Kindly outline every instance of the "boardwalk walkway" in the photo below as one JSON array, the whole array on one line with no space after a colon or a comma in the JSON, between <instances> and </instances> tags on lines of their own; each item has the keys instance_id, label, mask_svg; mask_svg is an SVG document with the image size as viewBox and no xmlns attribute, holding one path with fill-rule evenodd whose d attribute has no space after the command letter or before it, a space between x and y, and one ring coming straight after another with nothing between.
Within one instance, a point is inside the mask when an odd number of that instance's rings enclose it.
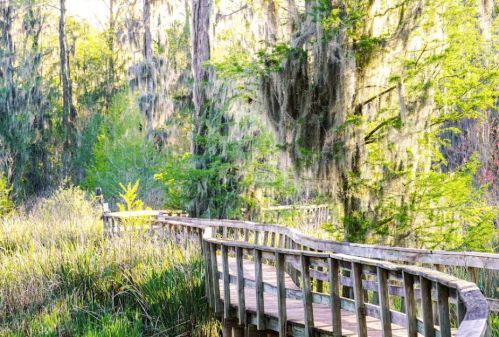
<instances>
[{"instance_id":1,"label":"boardwalk walkway","mask_svg":"<svg viewBox=\"0 0 499 337\"><path fill-rule=\"evenodd\" d=\"M333 334L331 309L328 305L313 304L313 313L316 333L331 335ZM286 308L288 323L291 327L295 326L301 328L296 330L301 330L305 327L303 301L301 300L292 300L288 299ZM278 312L277 297L265 292L264 297L264 313L269 326L276 328L278 325ZM358 337L356 315L352 312L341 309L342 332L342 336L349 337ZM253 289L245 289L245 302L247 314L252 322L256 323L257 304L256 301L256 291ZM369 337L383 337L382 327L379 319L371 317L367 317L367 333ZM277 273L274 267L267 265L262 265L263 275L263 282L277 286ZM255 280L255 272L254 263L250 261L244 261L243 267L244 271L245 279ZM407 328L392 323L392 337L404 337L408 336ZM230 290L231 307L237 309L238 305L237 301L238 295L237 285L231 283ZM290 276L286 274L285 279L286 288L297 290L301 289L293 282ZM231 275L237 275L237 267L235 258L229 258L229 269ZM220 256L217 258L219 271L223 269L222 260ZM224 298L224 289L223 281L220 280L221 297ZM452 329L453 336L458 329Z\"/></svg>"},{"instance_id":2,"label":"boardwalk walkway","mask_svg":"<svg viewBox=\"0 0 499 337\"><path fill-rule=\"evenodd\" d=\"M163 237L188 236L198 241L205 264L206 295L211 308L224 319L224 336L229 336L227 322L236 320L237 324L232 330L234 337L242 337L252 328L262 331L273 331L281 337L369 336L448 337L488 337L492 334L489 319L489 305L495 309L499 307L497 299L486 299L475 284L477 268L499 269L499 258L496 254L462 253L363 245L323 240L308 237L295 230L281 226L238 221L192 219L166 216L162 213L149 212L103 213L104 230L111 234L134 227L129 218L140 218L139 226L146 226ZM443 265L466 267L472 283L441 272ZM424 268L429 265L434 265L435 269Z\"/></svg>"}]
</instances>

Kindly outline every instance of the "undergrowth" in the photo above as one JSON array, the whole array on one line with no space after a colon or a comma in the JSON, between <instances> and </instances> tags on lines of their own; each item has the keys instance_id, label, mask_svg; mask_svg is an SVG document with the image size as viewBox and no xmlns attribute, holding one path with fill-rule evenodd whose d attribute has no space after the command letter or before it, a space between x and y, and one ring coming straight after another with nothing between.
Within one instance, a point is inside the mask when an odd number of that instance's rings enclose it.
<instances>
[{"instance_id":1,"label":"undergrowth","mask_svg":"<svg viewBox=\"0 0 499 337\"><path fill-rule=\"evenodd\" d=\"M143 232L137 231L123 234L119 237L103 237L99 209L86 198L84 192L74 187L67 189L58 189L52 197L38 200L29 212L18 212L11 217L0 220L0 336L177 336L183 334L194 336L212 335L214 324L206 303L204 281L204 267L198 247L187 238L178 238L174 241L160 241Z\"/></svg>"}]
</instances>

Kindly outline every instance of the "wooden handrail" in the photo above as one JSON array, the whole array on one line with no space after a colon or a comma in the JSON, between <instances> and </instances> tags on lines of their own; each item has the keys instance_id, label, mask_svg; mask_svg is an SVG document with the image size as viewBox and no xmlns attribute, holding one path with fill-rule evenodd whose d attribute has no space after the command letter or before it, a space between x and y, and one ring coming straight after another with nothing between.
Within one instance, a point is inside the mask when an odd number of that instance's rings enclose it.
<instances>
[{"instance_id":1,"label":"wooden handrail","mask_svg":"<svg viewBox=\"0 0 499 337\"><path fill-rule=\"evenodd\" d=\"M241 323L245 318L244 289L255 289L257 310L254 320L259 329L265 329L263 293L275 295L279 310L276 322L280 336L285 336L292 331L287 331L286 305L287 299L302 300L304 304L304 324L300 333L309 337L314 335L314 320L312 308L313 303L330 306L332 313L333 336L341 336L341 319L338 308L356 312L358 336L367 336L366 315L380 319L384 335L391 336L391 323L406 327L409 336L416 336L419 332L425 336L451 336L449 302L456 304L459 327L455 336L483 337L488 335L490 328L488 320L489 310L487 301L475 284L451 276L438 271L411 265L402 265L371 259L373 255L377 258L400 261L434 263L428 261L430 256L453 255L449 252L350 244L317 239L306 236L295 230L282 226L259 224L241 221L223 221L183 218L153 217L155 223L163 227L163 232L189 231L198 237L204 253L206 272L206 286L209 305L226 317L231 317L229 284L236 284L238 291L238 316ZM263 282L261 268L264 263L276 264L277 284ZM243 259L250 256L255 264L255 279L245 278L243 272ZM402 297L405 307L405 313L389 309L388 295ZM364 303L364 290L375 291L379 296L379 304ZM302 284L301 290L286 288L283 281L286 271L297 284ZM491 254L476 253L471 260L475 267L482 258L495 261L499 259ZM311 287L313 279L329 283L328 294ZM353 299L340 296L340 285L353 288ZM123 217L114 213L105 213L103 221L108 224ZM231 253L235 255L237 271L234 275L229 272L229 260ZM421 299L422 319L417 318L416 299ZM433 307L438 308L439 329L435 329ZM218 270L217 251L221 251L222 271ZM224 303L221 299L219 280L223 280L224 290ZM448 265L460 265L464 260L449 261ZM350 276L339 275L340 270L349 272ZM387 253L374 252L378 248Z\"/></svg>"}]
</instances>

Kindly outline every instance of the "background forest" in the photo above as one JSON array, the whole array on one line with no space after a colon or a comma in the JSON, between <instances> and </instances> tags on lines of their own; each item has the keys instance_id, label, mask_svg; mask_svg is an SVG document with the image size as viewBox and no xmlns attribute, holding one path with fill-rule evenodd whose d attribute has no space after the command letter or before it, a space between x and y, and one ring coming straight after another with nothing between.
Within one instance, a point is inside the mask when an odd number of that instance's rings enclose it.
<instances>
[{"instance_id":1,"label":"background forest","mask_svg":"<svg viewBox=\"0 0 499 337\"><path fill-rule=\"evenodd\" d=\"M334 217L325 227L342 240L434 248L490 250L497 210L498 149L496 108L498 83L496 6L489 1L394 1L240 2L177 2L113 0L99 3L108 11L82 17L66 10L68 0L54 1L1 1L0 165L2 174L2 214L34 196L45 194L62 185L77 185L90 192L101 186L113 206L119 198L120 184L140 182L139 197L150 207L184 209L196 217L261 219L261 207L282 204L329 203Z\"/></svg>"},{"instance_id":2,"label":"background forest","mask_svg":"<svg viewBox=\"0 0 499 337\"><path fill-rule=\"evenodd\" d=\"M262 219L261 208L278 204L329 203L334 214L326 227L340 239L404 246L456 249L492 249L493 223L496 214L499 159L497 132L497 34L496 7L491 1L401 1L231 2L93 1L98 11L80 10L93 2L71 2L68 13L66 1L5 1L1 2L0 166L3 202L2 213L32 197L46 193L62 185L73 184L91 192L100 186L113 205L119 198L120 185L140 181L139 196L150 207L183 209L197 217Z\"/></svg>"},{"instance_id":3,"label":"background forest","mask_svg":"<svg viewBox=\"0 0 499 337\"><path fill-rule=\"evenodd\" d=\"M213 333L213 321L204 310L202 262L189 241L162 247L136 236L113 242L100 238L101 226L91 194L100 186L114 211L125 195L155 209L183 209L194 217L248 219L298 226L298 213L267 219L263 211L268 206L327 204L331 215L318 233L338 240L419 248L497 252L497 220L499 201L499 53L499 6L492 0L191 0L0 0L0 335L48 335L123 336L197 334ZM479 282L487 296L497 295L497 276L482 274ZM183 312L168 313L168 306L182 307ZM169 263L160 258L166 253L176 257ZM170 298L177 284L187 285Z\"/></svg>"}]
</instances>

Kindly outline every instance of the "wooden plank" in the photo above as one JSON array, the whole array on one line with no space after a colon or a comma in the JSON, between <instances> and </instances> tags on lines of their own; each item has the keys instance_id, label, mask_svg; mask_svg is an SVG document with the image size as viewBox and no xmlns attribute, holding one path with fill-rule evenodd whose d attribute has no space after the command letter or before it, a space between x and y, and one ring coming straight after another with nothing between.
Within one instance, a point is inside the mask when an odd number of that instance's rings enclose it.
<instances>
[{"instance_id":1,"label":"wooden plank","mask_svg":"<svg viewBox=\"0 0 499 337\"><path fill-rule=\"evenodd\" d=\"M417 337L418 332L417 329L416 308L414 292L414 276L411 274L404 271L403 274L403 280L405 295L404 299L407 324L408 333L408 337Z\"/></svg>"},{"instance_id":2,"label":"wooden plank","mask_svg":"<svg viewBox=\"0 0 499 337\"><path fill-rule=\"evenodd\" d=\"M224 293L224 318L227 319L231 317L230 312L230 278L228 260L228 248L225 244L221 246L222 256L223 275Z\"/></svg>"},{"instance_id":3,"label":"wooden plank","mask_svg":"<svg viewBox=\"0 0 499 337\"><path fill-rule=\"evenodd\" d=\"M301 270L302 282L303 300L304 310L305 332L305 337L314 337L314 321L312 299L311 283L310 274L310 257L303 254L301 256Z\"/></svg>"},{"instance_id":4,"label":"wooden plank","mask_svg":"<svg viewBox=\"0 0 499 337\"><path fill-rule=\"evenodd\" d=\"M220 294L219 277L217 260L216 255L217 247L216 249L216 244L210 243L210 254L211 274L212 280L211 284L213 289L213 297L215 313L222 313L222 304L220 300Z\"/></svg>"},{"instance_id":5,"label":"wooden plank","mask_svg":"<svg viewBox=\"0 0 499 337\"><path fill-rule=\"evenodd\" d=\"M468 267L468 281L472 282L473 283L477 284L478 280L478 268L474 267Z\"/></svg>"},{"instance_id":6,"label":"wooden plank","mask_svg":"<svg viewBox=\"0 0 499 337\"><path fill-rule=\"evenodd\" d=\"M422 313L423 321L424 337L435 337L435 331L434 324L432 302L433 304L432 297L432 286L431 281L421 275L420 278L421 300L422 306Z\"/></svg>"},{"instance_id":7,"label":"wooden plank","mask_svg":"<svg viewBox=\"0 0 499 337\"><path fill-rule=\"evenodd\" d=\"M276 262L277 284L277 289L278 319L278 327L279 337L287 337L287 322L286 299L285 277L284 262L284 254L276 252Z\"/></svg>"},{"instance_id":8,"label":"wooden plank","mask_svg":"<svg viewBox=\"0 0 499 337\"><path fill-rule=\"evenodd\" d=\"M341 303L339 291L339 265L338 261L332 258L328 258L329 268L329 276L331 308L333 335L335 337L342 337L341 318Z\"/></svg>"},{"instance_id":9,"label":"wooden plank","mask_svg":"<svg viewBox=\"0 0 499 337\"><path fill-rule=\"evenodd\" d=\"M264 234L263 240L263 244L261 245L266 246L268 245L268 236L269 232L267 231L265 231Z\"/></svg>"},{"instance_id":10,"label":"wooden plank","mask_svg":"<svg viewBox=\"0 0 499 337\"><path fill-rule=\"evenodd\" d=\"M249 241L249 229L244 229L244 241L247 242Z\"/></svg>"},{"instance_id":11,"label":"wooden plank","mask_svg":"<svg viewBox=\"0 0 499 337\"><path fill-rule=\"evenodd\" d=\"M243 251L241 247L236 247L236 259L237 271L238 303L238 317L240 325L246 325L246 308L245 303L244 280L243 257Z\"/></svg>"},{"instance_id":12,"label":"wooden plank","mask_svg":"<svg viewBox=\"0 0 499 337\"><path fill-rule=\"evenodd\" d=\"M367 337L366 309L364 301L364 297L362 285L362 268L361 264L352 261L352 270L354 287L354 293L357 327L357 333L359 337Z\"/></svg>"},{"instance_id":13,"label":"wooden plank","mask_svg":"<svg viewBox=\"0 0 499 337\"><path fill-rule=\"evenodd\" d=\"M263 286L262 263L262 253L259 249L254 249L254 253L253 258L254 256L255 271L256 291L257 313L257 330L266 330L265 324L264 315L264 291Z\"/></svg>"},{"instance_id":14,"label":"wooden plank","mask_svg":"<svg viewBox=\"0 0 499 337\"><path fill-rule=\"evenodd\" d=\"M380 317L382 332L383 337L392 337L392 331L390 315L389 297L388 288L388 271L378 266L378 291L379 297Z\"/></svg>"},{"instance_id":15,"label":"wooden plank","mask_svg":"<svg viewBox=\"0 0 499 337\"><path fill-rule=\"evenodd\" d=\"M259 245L259 231L256 231L255 229L254 244Z\"/></svg>"},{"instance_id":16,"label":"wooden plank","mask_svg":"<svg viewBox=\"0 0 499 337\"><path fill-rule=\"evenodd\" d=\"M449 304L448 300L449 296L449 288L441 283L437 283L437 291L439 319L440 333L441 337L451 337L451 331L449 311Z\"/></svg>"}]
</instances>

